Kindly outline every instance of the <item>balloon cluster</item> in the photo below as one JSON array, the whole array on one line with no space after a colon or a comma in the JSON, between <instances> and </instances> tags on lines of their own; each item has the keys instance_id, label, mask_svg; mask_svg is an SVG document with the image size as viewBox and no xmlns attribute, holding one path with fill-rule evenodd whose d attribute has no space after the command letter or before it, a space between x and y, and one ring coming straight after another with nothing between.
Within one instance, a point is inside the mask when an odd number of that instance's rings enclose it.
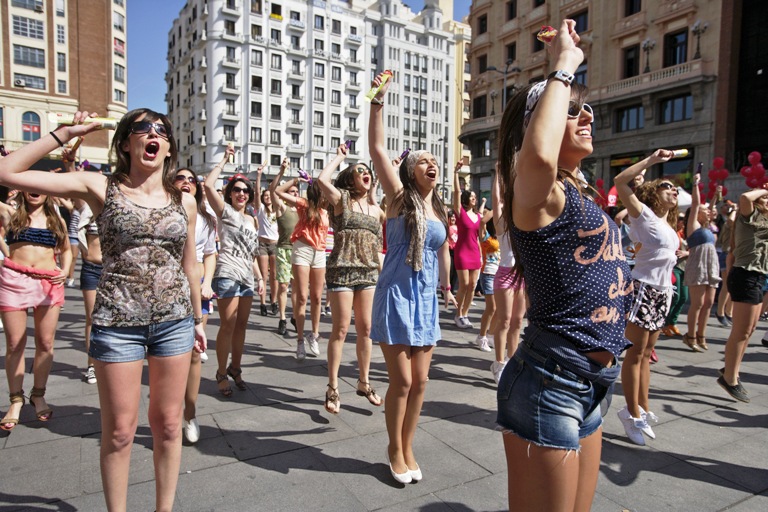
<instances>
[{"instance_id":1,"label":"balloon cluster","mask_svg":"<svg viewBox=\"0 0 768 512\"><path fill-rule=\"evenodd\" d=\"M601 177L595 180L595 187L598 191L598 195L595 199L595 203L602 208L605 208L610 205L608 203L608 198L606 192L604 188L604 181Z\"/></svg>"},{"instance_id":2,"label":"balloon cluster","mask_svg":"<svg viewBox=\"0 0 768 512\"><path fill-rule=\"evenodd\" d=\"M741 168L740 172L743 177L744 175L747 186L751 188L758 188L768 183L768 177L766 177L766 171L761 161L763 156L758 151L754 151L748 154L748 160L751 166L745 166Z\"/></svg>"},{"instance_id":3,"label":"balloon cluster","mask_svg":"<svg viewBox=\"0 0 768 512\"><path fill-rule=\"evenodd\" d=\"M724 168L725 162L724 158L720 157L715 157L712 162L713 168L708 173L709 182L708 187L709 189L706 195L707 200L711 200L715 197L717 186L722 184L722 196L726 196L728 188L723 184L731 172L728 169Z\"/></svg>"}]
</instances>

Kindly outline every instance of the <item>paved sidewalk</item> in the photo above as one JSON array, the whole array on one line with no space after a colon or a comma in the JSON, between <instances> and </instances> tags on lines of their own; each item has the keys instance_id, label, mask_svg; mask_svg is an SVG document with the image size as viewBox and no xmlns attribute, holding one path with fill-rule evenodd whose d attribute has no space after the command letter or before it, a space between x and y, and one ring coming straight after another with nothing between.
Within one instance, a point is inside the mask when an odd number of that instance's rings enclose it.
<instances>
[{"instance_id":1,"label":"paved sidewalk","mask_svg":"<svg viewBox=\"0 0 768 512\"><path fill-rule=\"evenodd\" d=\"M415 448L425 478L421 483L403 486L394 483L384 459L386 436L383 411L355 394L354 336L345 344L340 387L342 412L336 417L322 409L326 380L325 348L331 324L326 316L322 324L321 357L295 361L295 332L284 338L276 334L277 318L260 316L255 305L249 326L242 374L249 387L226 400L215 390L215 353L204 366L198 412L203 438L194 446L184 445L176 505L178 511L364 511L368 510L419 511L497 511L507 509L506 466L500 433L495 430L495 386L488 367L493 357L474 348L475 331L456 330L450 314L443 314L444 342L436 349ZM753 401L749 404L733 402L715 382L727 333L712 318L708 332L710 351L694 354L678 339L661 339L657 351L661 361L653 367L651 400L660 421L654 428L658 438L644 447L633 446L624 436L616 411L625 404L619 386L605 423L601 471L593 511L768 511L768 350L759 343L767 324L762 323L746 354L741 377ZM57 336L55 362L46 397L56 414L48 424L34 420L33 407L24 406L20 425L11 433L0 432L0 510L104 511L98 460L100 426L96 386L81 381L84 368L82 299L78 290L69 289ZM132 458L128 510L154 510L151 436L146 419L148 388L144 389ZM382 396L386 390L386 372L380 351L375 347L370 381ZM7 411L7 382L0 381L0 412ZM207 333L214 341L219 317L214 312ZM479 299L471 317L477 326L483 303ZM31 338L27 350L29 368L33 351ZM31 376L25 376L25 391L31 389Z\"/></svg>"}]
</instances>

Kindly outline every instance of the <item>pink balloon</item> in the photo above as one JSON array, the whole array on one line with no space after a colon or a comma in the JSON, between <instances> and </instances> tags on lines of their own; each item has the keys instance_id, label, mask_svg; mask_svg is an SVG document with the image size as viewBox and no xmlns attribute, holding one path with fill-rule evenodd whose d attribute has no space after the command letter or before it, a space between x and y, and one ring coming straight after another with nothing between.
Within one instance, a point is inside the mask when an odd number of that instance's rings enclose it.
<instances>
[{"instance_id":1,"label":"pink balloon","mask_svg":"<svg viewBox=\"0 0 768 512\"><path fill-rule=\"evenodd\" d=\"M740 169L740 173L743 177L748 178L750 175L751 168L748 166L744 166Z\"/></svg>"},{"instance_id":2,"label":"pink balloon","mask_svg":"<svg viewBox=\"0 0 768 512\"><path fill-rule=\"evenodd\" d=\"M713 160L713 165L714 169L722 169L725 163L725 162L724 158L720 157L715 157Z\"/></svg>"},{"instance_id":3,"label":"pink balloon","mask_svg":"<svg viewBox=\"0 0 768 512\"><path fill-rule=\"evenodd\" d=\"M602 178L598 178L595 183L597 188L602 188L604 185L604 181Z\"/></svg>"},{"instance_id":4,"label":"pink balloon","mask_svg":"<svg viewBox=\"0 0 768 512\"><path fill-rule=\"evenodd\" d=\"M708 182L708 186L710 190L714 190L717 186L717 183L714 178Z\"/></svg>"},{"instance_id":5,"label":"pink balloon","mask_svg":"<svg viewBox=\"0 0 768 512\"><path fill-rule=\"evenodd\" d=\"M753 166L761 162L762 158L762 154L756 151L752 151L754 152L749 153L748 158L749 163L753 165Z\"/></svg>"},{"instance_id":6,"label":"pink balloon","mask_svg":"<svg viewBox=\"0 0 768 512\"><path fill-rule=\"evenodd\" d=\"M753 177L760 178L764 177L766 173L765 169L761 162L757 164L753 165L751 168L751 174Z\"/></svg>"},{"instance_id":7,"label":"pink balloon","mask_svg":"<svg viewBox=\"0 0 768 512\"><path fill-rule=\"evenodd\" d=\"M761 185L760 184L760 179L753 177L748 177L746 181L747 186L751 188L756 188Z\"/></svg>"},{"instance_id":8,"label":"pink balloon","mask_svg":"<svg viewBox=\"0 0 768 512\"><path fill-rule=\"evenodd\" d=\"M727 180L730 175L730 171L727 169L721 169L720 172L720 180Z\"/></svg>"},{"instance_id":9,"label":"pink balloon","mask_svg":"<svg viewBox=\"0 0 768 512\"><path fill-rule=\"evenodd\" d=\"M711 169L713 170L708 171L708 176L709 180L715 180L719 179L719 174L720 176L719 170L715 169Z\"/></svg>"},{"instance_id":10,"label":"pink balloon","mask_svg":"<svg viewBox=\"0 0 768 512\"><path fill-rule=\"evenodd\" d=\"M715 195L715 191L710 189L706 195L707 200L711 200L713 199Z\"/></svg>"},{"instance_id":11,"label":"pink balloon","mask_svg":"<svg viewBox=\"0 0 768 512\"><path fill-rule=\"evenodd\" d=\"M704 186L705 185L701 182L699 182L698 185L699 190L702 190Z\"/></svg>"},{"instance_id":12,"label":"pink balloon","mask_svg":"<svg viewBox=\"0 0 768 512\"><path fill-rule=\"evenodd\" d=\"M728 190L726 186L723 186L722 189L722 195L724 198L727 194Z\"/></svg>"}]
</instances>

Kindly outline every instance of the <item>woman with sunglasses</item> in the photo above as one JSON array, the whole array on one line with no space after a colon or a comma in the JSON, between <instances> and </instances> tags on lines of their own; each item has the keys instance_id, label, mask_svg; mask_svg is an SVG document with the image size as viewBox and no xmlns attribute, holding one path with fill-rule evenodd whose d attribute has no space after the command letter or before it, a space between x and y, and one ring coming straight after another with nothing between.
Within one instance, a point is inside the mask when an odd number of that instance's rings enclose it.
<instances>
[{"instance_id":1,"label":"woman with sunglasses","mask_svg":"<svg viewBox=\"0 0 768 512\"><path fill-rule=\"evenodd\" d=\"M630 185L641 172L653 165L667 161L675 155L672 150L658 149L653 154L622 171L614 180L619 198L626 207L631 220L630 239L643 247L636 253L633 271L633 303L629 313L625 336L632 344L624 356L621 374L622 387L627 406L617 412L629 440L641 446L645 445L644 434L653 440L656 436L649 422L658 422L657 416L650 410L649 399L651 355L669 311L673 295L672 272L677 261L676 252L679 246L679 240L675 228L677 217L677 187L667 179L648 180L633 190Z\"/></svg>"},{"instance_id":2,"label":"woman with sunglasses","mask_svg":"<svg viewBox=\"0 0 768 512\"><path fill-rule=\"evenodd\" d=\"M511 510L561 510L590 511L598 478L602 437L600 404L619 375L617 358L628 345L624 335L626 314L632 291L630 273L622 253L619 229L592 199L583 194L584 181L580 177L579 163L592 153L592 112L584 102L588 90L575 82L573 74L584 59L573 20L563 20L549 50L554 71L546 80L526 87L512 97L505 108L499 132L499 167L504 204L504 217L515 259L515 271L521 271L530 300L527 328L514 356L505 366L498 387L498 423L502 429L508 469L508 496Z\"/></svg>"},{"instance_id":3,"label":"woman with sunglasses","mask_svg":"<svg viewBox=\"0 0 768 512\"><path fill-rule=\"evenodd\" d=\"M269 281L270 305L272 314L278 314L276 267L276 249L279 236L277 225L277 217L270 192L266 189L261 190L261 179L264 166L259 166L256 171L257 175L255 183L255 204L259 238L258 263L262 276L267 276ZM260 312L262 316L267 316L268 312L266 301L266 284L260 294Z\"/></svg>"},{"instance_id":4,"label":"woman with sunglasses","mask_svg":"<svg viewBox=\"0 0 768 512\"><path fill-rule=\"evenodd\" d=\"M295 207L288 204L277 195L276 190L289 166L289 161L287 157L282 161L278 174L269 184L269 190L276 217L278 236L276 251L276 277L278 284L278 297L277 295L279 320L277 333L284 336L287 332L286 308L288 297L288 288L293 279L291 262L293 245L290 240L295 227L299 220L298 213ZM288 188L287 193L293 197L299 198L299 186L293 185ZM292 306L295 301L292 296Z\"/></svg>"},{"instance_id":5,"label":"woman with sunglasses","mask_svg":"<svg viewBox=\"0 0 768 512\"><path fill-rule=\"evenodd\" d=\"M326 270L326 241L329 225L328 214L325 208L327 201L323 198L318 180L311 181L301 178L294 178L276 187L275 192L280 199L297 210L298 220L290 239L293 244L293 248L291 256L292 270L294 281L293 314L298 335L296 357L300 362L305 359L307 350L304 331L306 312L306 301L310 299L311 331L308 337L309 350L315 357L319 356L319 326L321 313L322 295ZM301 181L308 184L306 199L287 193L291 188L298 188Z\"/></svg>"},{"instance_id":6,"label":"woman with sunglasses","mask_svg":"<svg viewBox=\"0 0 768 512\"><path fill-rule=\"evenodd\" d=\"M232 397L232 390L227 379L231 377L239 390L246 390L246 384L243 379L241 366L244 349L246 328L255 292L262 293L263 281L257 261L258 245L258 228L255 218L247 213L246 208L254 199L254 190L252 184L243 174L237 174L228 180L221 196L216 191L216 183L225 165L234 153L234 148L227 147L221 161L214 166L204 182L209 205L216 215L220 246L211 290L217 295L217 302L221 323L216 339L216 352L218 367L216 371L216 379L219 391L226 398ZM231 364L227 365L231 352Z\"/></svg>"},{"instance_id":7,"label":"woman with sunglasses","mask_svg":"<svg viewBox=\"0 0 768 512\"><path fill-rule=\"evenodd\" d=\"M387 90L393 80L381 83L382 73L374 78L373 86L381 88L372 101L368 134L371 157L388 201L387 214L387 255L374 293L371 338L379 343L387 366L389 385L385 398L385 417L389 443L385 451L393 479L403 484L421 480L423 475L413 450L413 444L422 408L433 350L441 335L439 323L438 284L444 292L446 302L455 304L450 285L450 258L448 250L448 222L444 206L435 192L440 172L435 156L426 151L411 151L396 168L387 154L383 112Z\"/></svg>"},{"instance_id":8,"label":"woman with sunglasses","mask_svg":"<svg viewBox=\"0 0 768 512\"><path fill-rule=\"evenodd\" d=\"M687 213L686 230L689 254L683 283L689 288L690 304L687 315L688 332L683 335L683 341L693 352L709 350L705 335L707 324L718 286L721 281L718 256L715 244L715 236L710 227L711 222L716 212L716 205L702 204L698 185L701 179L700 173L695 173L693 179L691 207Z\"/></svg>"},{"instance_id":9,"label":"woman with sunglasses","mask_svg":"<svg viewBox=\"0 0 768 512\"><path fill-rule=\"evenodd\" d=\"M115 129L111 150L118 160L110 177L95 173L53 174L26 170L35 162L74 137L83 136L100 128L100 123L89 121L87 112L76 112L73 126L61 126L0 162L0 181L28 191L84 199L96 216L101 239L104 267L95 302L90 354L96 361L102 427L101 450L101 472L107 510L126 510L131 448L138 423L144 358L148 359L150 396L148 416L152 433L155 468L156 507L158 511L172 511L179 472L181 453L181 411L192 349L204 352L206 344L200 305L200 280L195 258L194 239L196 212L194 200L181 194L173 185L174 169L177 153L169 118L148 109L137 109L126 113Z\"/></svg>"},{"instance_id":10,"label":"woman with sunglasses","mask_svg":"<svg viewBox=\"0 0 768 512\"><path fill-rule=\"evenodd\" d=\"M60 216L53 197L26 191L20 195L19 207L11 214L3 213L1 222L9 252L0 271L0 310L6 341L5 367L11 405L6 415L0 422L0 429L10 431L18 424L24 400L23 386L25 362L24 354L27 340L28 309L33 308L35 353L32 368L33 386L29 398L39 421L47 422L54 414L45 401L46 384L53 364L53 347L60 310L64 302L64 284L72 255L69 249L69 242L66 223ZM59 252L60 262L55 261Z\"/></svg>"},{"instance_id":11,"label":"woman with sunglasses","mask_svg":"<svg viewBox=\"0 0 768 512\"><path fill-rule=\"evenodd\" d=\"M212 296L212 280L216 264L216 220L213 214L208 210L203 197L203 188L195 172L188 168L177 169L173 185L184 194L188 194L194 197L197 208L197 216L195 234L195 248L197 265L201 278L201 291L202 325L205 330L210 309L210 304ZM189 371L184 399L183 433L189 443L193 444L199 440L200 434L200 429L196 414L196 403L199 393L201 373L201 353L193 352Z\"/></svg>"},{"instance_id":12,"label":"woman with sunglasses","mask_svg":"<svg viewBox=\"0 0 768 512\"><path fill-rule=\"evenodd\" d=\"M353 164L338 174L334 183L330 176L346 158L348 149L346 144L341 144L337 150L337 155L322 171L317 179L321 189L332 210L332 223L334 227L334 245L327 263L326 277L329 300L332 312L332 328L328 348L328 363L329 381L326 393L325 408L329 413L338 414L340 407L338 374L341 362L342 350L354 310L359 375L356 394L366 398L373 406L381 406L382 400L370 384L369 372L372 346L370 336L373 293L379 274L379 255L381 251L381 228L384 217L382 210L370 200L369 192L373 184L371 170L363 163Z\"/></svg>"}]
</instances>

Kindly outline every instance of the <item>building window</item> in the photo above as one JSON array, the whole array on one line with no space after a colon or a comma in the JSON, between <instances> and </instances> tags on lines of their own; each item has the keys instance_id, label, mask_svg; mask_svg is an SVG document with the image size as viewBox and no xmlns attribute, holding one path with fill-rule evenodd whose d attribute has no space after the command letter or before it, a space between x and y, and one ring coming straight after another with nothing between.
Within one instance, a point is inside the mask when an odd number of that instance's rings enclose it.
<instances>
[{"instance_id":1,"label":"building window","mask_svg":"<svg viewBox=\"0 0 768 512\"><path fill-rule=\"evenodd\" d=\"M324 30L324 17L319 15L315 15L314 20L314 28L317 30Z\"/></svg>"},{"instance_id":2,"label":"building window","mask_svg":"<svg viewBox=\"0 0 768 512\"><path fill-rule=\"evenodd\" d=\"M482 73L486 72L487 68L487 55L482 55L478 57L478 73L482 74Z\"/></svg>"},{"instance_id":3,"label":"building window","mask_svg":"<svg viewBox=\"0 0 768 512\"><path fill-rule=\"evenodd\" d=\"M273 120L281 120L281 115L282 109L280 105L271 105L270 108L270 119Z\"/></svg>"},{"instance_id":4,"label":"building window","mask_svg":"<svg viewBox=\"0 0 768 512\"><path fill-rule=\"evenodd\" d=\"M333 113L332 115L331 113L331 128L336 128L336 129L340 128L340 115L338 114Z\"/></svg>"},{"instance_id":5,"label":"building window","mask_svg":"<svg viewBox=\"0 0 768 512\"><path fill-rule=\"evenodd\" d=\"M300 45L300 38L301 37L292 35L291 37L290 35L290 44L292 49L296 49L297 50L301 48Z\"/></svg>"},{"instance_id":6,"label":"building window","mask_svg":"<svg viewBox=\"0 0 768 512\"><path fill-rule=\"evenodd\" d=\"M114 89L114 101L117 102L122 103L126 103L126 93L123 91L118 89Z\"/></svg>"},{"instance_id":7,"label":"building window","mask_svg":"<svg viewBox=\"0 0 768 512\"><path fill-rule=\"evenodd\" d=\"M262 14L262 0L251 0L251 12L255 14Z\"/></svg>"},{"instance_id":8,"label":"building window","mask_svg":"<svg viewBox=\"0 0 768 512\"><path fill-rule=\"evenodd\" d=\"M661 116L660 123L665 124L692 119L693 108L692 103L692 97L690 94L662 100L660 104Z\"/></svg>"},{"instance_id":9,"label":"building window","mask_svg":"<svg viewBox=\"0 0 768 512\"><path fill-rule=\"evenodd\" d=\"M516 59L516 43L511 43L507 45L506 46L506 61L515 61Z\"/></svg>"},{"instance_id":10,"label":"building window","mask_svg":"<svg viewBox=\"0 0 768 512\"><path fill-rule=\"evenodd\" d=\"M300 123L300 111L297 109L292 109L291 111L291 115L290 122L296 123Z\"/></svg>"},{"instance_id":11,"label":"building window","mask_svg":"<svg viewBox=\"0 0 768 512\"><path fill-rule=\"evenodd\" d=\"M235 22L231 20L225 20L225 32L226 34L231 36L235 35Z\"/></svg>"},{"instance_id":12,"label":"building window","mask_svg":"<svg viewBox=\"0 0 768 512\"><path fill-rule=\"evenodd\" d=\"M323 102L324 100L324 89L320 87L315 87L314 90L314 101Z\"/></svg>"},{"instance_id":13,"label":"building window","mask_svg":"<svg viewBox=\"0 0 768 512\"><path fill-rule=\"evenodd\" d=\"M272 29L270 35L271 33L271 40L272 40L279 44L281 41L281 34L280 30L274 29Z\"/></svg>"},{"instance_id":14,"label":"building window","mask_svg":"<svg viewBox=\"0 0 768 512\"><path fill-rule=\"evenodd\" d=\"M259 25L255 24L251 24L251 37L255 39L262 36L262 27Z\"/></svg>"},{"instance_id":15,"label":"building window","mask_svg":"<svg viewBox=\"0 0 768 512\"><path fill-rule=\"evenodd\" d=\"M323 148L324 146L324 140L323 136L319 135L314 135L313 138L313 146L316 148Z\"/></svg>"},{"instance_id":16,"label":"building window","mask_svg":"<svg viewBox=\"0 0 768 512\"><path fill-rule=\"evenodd\" d=\"M479 34L483 34L487 32L488 30L488 17L486 13L478 18L478 23L477 27L478 31Z\"/></svg>"},{"instance_id":17,"label":"building window","mask_svg":"<svg viewBox=\"0 0 768 512\"><path fill-rule=\"evenodd\" d=\"M273 79L272 78L271 83L270 93L276 95L281 95L282 93L282 84L281 80Z\"/></svg>"},{"instance_id":18,"label":"building window","mask_svg":"<svg viewBox=\"0 0 768 512\"><path fill-rule=\"evenodd\" d=\"M58 54L57 52L57 70L60 72L66 72L66 66L67 62L66 58L66 54L64 53L59 52Z\"/></svg>"},{"instance_id":19,"label":"building window","mask_svg":"<svg viewBox=\"0 0 768 512\"><path fill-rule=\"evenodd\" d=\"M517 0L511 0L506 3L506 21L512 20L517 17Z\"/></svg>"},{"instance_id":20,"label":"building window","mask_svg":"<svg viewBox=\"0 0 768 512\"><path fill-rule=\"evenodd\" d=\"M23 141L28 142L34 141L39 139L41 135L40 118L37 113L27 111L22 116L22 125Z\"/></svg>"},{"instance_id":21,"label":"building window","mask_svg":"<svg viewBox=\"0 0 768 512\"><path fill-rule=\"evenodd\" d=\"M250 104L250 116L256 118L262 118L262 103L253 101Z\"/></svg>"},{"instance_id":22,"label":"building window","mask_svg":"<svg viewBox=\"0 0 768 512\"><path fill-rule=\"evenodd\" d=\"M121 32L125 32L125 16L119 12L115 11L113 14L113 28Z\"/></svg>"},{"instance_id":23,"label":"building window","mask_svg":"<svg viewBox=\"0 0 768 512\"><path fill-rule=\"evenodd\" d=\"M301 99L301 90L299 85L292 85L291 88L291 94L292 98L297 99Z\"/></svg>"},{"instance_id":24,"label":"building window","mask_svg":"<svg viewBox=\"0 0 768 512\"><path fill-rule=\"evenodd\" d=\"M332 93L331 100L331 104L336 105L340 105L341 103L341 92L337 90L332 90L331 93Z\"/></svg>"},{"instance_id":25,"label":"building window","mask_svg":"<svg viewBox=\"0 0 768 512\"><path fill-rule=\"evenodd\" d=\"M340 35L341 33L341 21L339 20L332 20L332 30L331 30L333 34Z\"/></svg>"},{"instance_id":26,"label":"building window","mask_svg":"<svg viewBox=\"0 0 768 512\"><path fill-rule=\"evenodd\" d=\"M230 89L234 89L236 88L235 81L235 74L231 73L226 73L225 83L225 87L229 88Z\"/></svg>"},{"instance_id":27,"label":"building window","mask_svg":"<svg viewBox=\"0 0 768 512\"><path fill-rule=\"evenodd\" d=\"M225 111L224 113L231 116L236 115L236 110L235 101L228 98L225 102Z\"/></svg>"},{"instance_id":28,"label":"building window","mask_svg":"<svg viewBox=\"0 0 768 512\"><path fill-rule=\"evenodd\" d=\"M616 132L622 132L644 128L644 109L642 105L634 105L616 110Z\"/></svg>"},{"instance_id":29,"label":"building window","mask_svg":"<svg viewBox=\"0 0 768 512\"><path fill-rule=\"evenodd\" d=\"M57 89L58 93L62 94L66 94L67 92L67 84L66 80L57 80Z\"/></svg>"},{"instance_id":30,"label":"building window","mask_svg":"<svg viewBox=\"0 0 768 512\"><path fill-rule=\"evenodd\" d=\"M64 25L58 24L56 26L56 35L57 43L60 44L66 44L65 29Z\"/></svg>"},{"instance_id":31,"label":"building window","mask_svg":"<svg viewBox=\"0 0 768 512\"><path fill-rule=\"evenodd\" d=\"M331 52L332 56L340 57L341 51L341 47L340 45L336 43L332 43L331 48Z\"/></svg>"},{"instance_id":32,"label":"building window","mask_svg":"<svg viewBox=\"0 0 768 512\"><path fill-rule=\"evenodd\" d=\"M588 12L589 11L585 10L574 14L570 16L575 22L575 28L576 32L580 34L588 30Z\"/></svg>"},{"instance_id":33,"label":"building window","mask_svg":"<svg viewBox=\"0 0 768 512\"><path fill-rule=\"evenodd\" d=\"M623 49L623 78L628 78L636 76L639 74L640 66L640 45L635 45Z\"/></svg>"},{"instance_id":34,"label":"building window","mask_svg":"<svg viewBox=\"0 0 768 512\"><path fill-rule=\"evenodd\" d=\"M587 62L583 61L577 68L574 74L574 80L578 83L582 85L587 86Z\"/></svg>"},{"instance_id":35,"label":"building window","mask_svg":"<svg viewBox=\"0 0 768 512\"><path fill-rule=\"evenodd\" d=\"M118 82L125 83L125 72L126 68L123 66L119 64L114 64L114 80Z\"/></svg>"},{"instance_id":36,"label":"building window","mask_svg":"<svg viewBox=\"0 0 768 512\"><path fill-rule=\"evenodd\" d=\"M25 17L13 15L12 19L13 33L15 35L37 39L44 39L43 22Z\"/></svg>"},{"instance_id":37,"label":"building window","mask_svg":"<svg viewBox=\"0 0 768 512\"><path fill-rule=\"evenodd\" d=\"M272 54L271 57L271 68L277 70L281 70L282 68L282 56L278 54Z\"/></svg>"},{"instance_id":38,"label":"building window","mask_svg":"<svg viewBox=\"0 0 768 512\"><path fill-rule=\"evenodd\" d=\"M263 66L263 55L262 51L258 50L252 50L251 53L251 65L258 66L260 67Z\"/></svg>"},{"instance_id":39,"label":"building window","mask_svg":"<svg viewBox=\"0 0 768 512\"><path fill-rule=\"evenodd\" d=\"M545 4L545 0L533 0L533 8L538 7Z\"/></svg>"},{"instance_id":40,"label":"building window","mask_svg":"<svg viewBox=\"0 0 768 512\"><path fill-rule=\"evenodd\" d=\"M261 76L253 75L251 77L251 91L256 92L262 92L263 88L263 80Z\"/></svg>"},{"instance_id":41,"label":"building window","mask_svg":"<svg viewBox=\"0 0 768 512\"><path fill-rule=\"evenodd\" d=\"M479 118L486 117L487 113L487 96L483 95L478 97L474 98L473 103L473 118Z\"/></svg>"},{"instance_id":42,"label":"building window","mask_svg":"<svg viewBox=\"0 0 768 512\"><path fill-rule=\"evenodd\" d=\"M668 67L678 65L687 62L687 56L688 50L687 46L688 40L688 29L684 29L678 32L667 34L664 37L664 59L663 66Z\"/></svg>"},{"instance_id":43,"label":"building window","mask_svg":"<svg viewBox=\"0 0 768 512\"><path fill-rule=\"evenodd\" d=\"M539 41L537 37L538 31L532 34L532 52L537 52L541 51L545 49L545 45L543 42Z\"/></svg>"},{"instance_id":44,"label":"building window","mask_svg":"<svg viewBox=\"0 0 768 512\"><path fill-rule=\"evenodd\" d=\"M319 78L324 78L325 74L324 72L325 68L324 64L320 63L315 63L314 70L314 77Z\"/></svg>"},{"instance_id":45,"label":"building window","mask_svg":"<svg viewBox=\"0 0 768 512\"><path fill-rule=\"evenodd\" d=\"M641 0L625 0L625 16L630 16L637 13L641 11Z\"/></svg>"},{"instance_id":46,"label":"building window","mask_svg":"<svg viewBox=\"0 0 768 512\"><path fill-rule=\"evenodd\" d=\"M120 6L124 6L124 0L113 0L113 3L116 5Z\"/></svg>"},{"instance_id":47,"label":"building window","mask_svg":"<svg viewBox=\"0 0 768 512\"><path fill-rule=\"evenodd\" d=\"M45 68L45 51L41 49L18 45L13 45L14 53L14 63L27 66L39 68Z\"/></svg>"},{"instance_id":48,"label":"building window","mask_svg":"<svg viewBox=\"0 0 768 512\"><path fill-rule=\"evenodd\" d=\"M125 42L118 38L113 38L113 50L114 54L120 57L125 57Z\"/></svg>"},{"instance_id":49,"label":"building window","mask_svg":"<svg viewBox=\"0 0 768 512\"><path fill-rule=\"evenodd\" d=\"M43 6L43 0L12 0L12 6L19 7L42 12Z\"/></svg>"},{"instance_id":50,"label":"building window","mask_svg":"<svg viewBox=\"0 0 768 512\"><path fill-rule=\"evenodd\" d=\"M18 73L14 73L14 83L19 83L23 84L27 88L42 90L46 90L45 78L36 76Z\"/></svg>"},{"instance_id":51,"label":"building window","mask_svg":"<svg viewBox=\"0 0 768 512\"><path fill-rule=\"evenodd\" d=\"M270 130L270 144L277 145L281 145L281 131L279 130Z\"/></svg>"},{"instance_id":52,"label":"building window","mask_svg":"<svg viewBox=\"0 0 768 512\"><path fill-rule=\"evenodd\" d=\"M317 52L323 52L324 50L324 41L320 39L315 39L314 42L314 50Z\"/></svg>"},{"instance_id":53,"label":"building window","mask_svg":"<svg viewBox=\"0 0 768 512\"><path fill-rule=\"evenodd\" d=\"M56 15L59 17L64 17L65 15L65 7L64 0L56 0L55 5Z\"/></svg>"},{"instance_id":54,"label":"building window","mask_svg":"<svg viewBox=\"0 0 768 512\"><path fill-rule=\"evenodd\" d=\"M331 80L340 82L341 80L341 68L339 67L333 66L332 69L332 73Z\"/></svg>"},{"instance_id":55,"label":"building window","mask_svg":"<svg viewBox=\"0 0 768 512\"><path fill-rule=\"evenodd\" d=\"M324 126L324 113L321 111L314 111L313 116L313 124L320 127Z\"/></svg>"},{"instance_id":56,"label":"building window","mask_svg":"<svg viewBox=\"0 0 768 512\"><path fill-rule=\"evenodd\" d=\"M227 141L234 141L235 139L235 126L231 125L224 125L223 128L224 135L224 139Z\"/></svg>"}]
</instances>

